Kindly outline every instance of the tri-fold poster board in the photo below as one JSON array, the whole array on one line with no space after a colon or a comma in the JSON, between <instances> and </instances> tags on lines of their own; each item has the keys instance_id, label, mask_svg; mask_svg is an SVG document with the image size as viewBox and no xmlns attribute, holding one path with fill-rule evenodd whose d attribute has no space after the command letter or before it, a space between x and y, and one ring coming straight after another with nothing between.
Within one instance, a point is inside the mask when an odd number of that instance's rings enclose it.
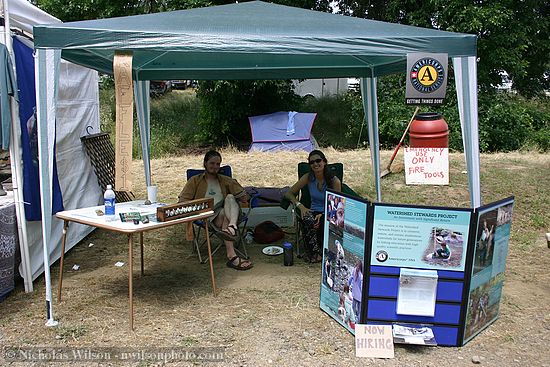
<instances>
[{"instance_id":1,"label":"tri-fold poster board","mask_svg":"<svg viewBox=\"0 0 550 367\"><path fill-rule=\"evenodd\" d=\"M408 330L411 334L422 333L430 338L395 337L406 344L412 340L429 340L429 345L462 346L498 318L509 241L514 197L508 198L476 209L372 203L355 197L327 190L326 199L320 308L354 334L355 324L380 325L394 325L394 338L397 330Z\"/></svg>"}]
</instances>

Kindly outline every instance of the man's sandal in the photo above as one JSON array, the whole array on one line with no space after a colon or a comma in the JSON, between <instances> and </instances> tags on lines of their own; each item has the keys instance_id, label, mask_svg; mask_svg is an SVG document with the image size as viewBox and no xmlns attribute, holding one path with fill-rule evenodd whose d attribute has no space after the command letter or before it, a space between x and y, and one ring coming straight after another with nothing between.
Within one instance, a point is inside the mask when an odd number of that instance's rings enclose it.
<instances>
[{"instance_id":1,"label":"man's sandal","mask_svg":"<svg viewBox=\"0 0 550 367\"><path fill-rule=\"evenodd\" d=\"M238 234L238 229L235 225L231 224L227 226L227 227L224 231L232 235L236 237ZM230 229L232 229L234 233L232 234L231 233L229 230Z\"/></svg>"},{"instance_id":2,"label":"man's sandal","mask_svg":"<svg viewBox=\"0 0 550 367\"><path fill-rule=\"evenodd\" d=\"M237 236L231 234L226 228L215 233L217 235L223 239L229 241L235 242L238 238Z\"/></svg>"},{"instance_id":3,"label":"man's sandal","mask_svg":"<svg viewBox=\"0 0 550 367\"><path fill-rule=\"evenodd\" d=\"M253 263L248 262L247 266L243 263L248 260L244 260L238 256L235 256L230 259L226 262L227 267L232 268L236 270L240 270L243 271L251 269L253 267ZM238 259L238 263L234 263L235 259L236 261Z\"/></svg>"}]
</instances>

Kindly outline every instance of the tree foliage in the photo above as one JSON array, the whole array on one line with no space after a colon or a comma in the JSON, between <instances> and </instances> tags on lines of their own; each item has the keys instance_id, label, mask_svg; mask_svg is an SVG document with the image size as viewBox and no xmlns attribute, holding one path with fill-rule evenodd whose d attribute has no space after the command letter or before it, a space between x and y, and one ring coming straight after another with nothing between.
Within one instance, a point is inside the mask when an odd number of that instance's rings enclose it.
<instances>
[{"instance_id":1,"label":"tree foliage","mask_svg":"<svg viewBox=\"0 0 550 367\"><path fill-rule=\"evenodd\" d=\"M244 80L242 81L206 81L200 82L197 92L197 96L201 102L199 121L201 128L200 136L197 137L199 141L225 144L229 141L239 143L251 141L250 130L247 117L252 116L287 110L294 110L299 98L293 91L292 81L280 80L264 80L252 81Z\"/></svg>"},{"instance_id":2,"label":"tree foliage","mask_svg":"<svg viewBox=\"0 0 550 367\"><path fill-rule=\"evenodd\" d=\"M426 1L408 0L342 0L338 2L340 12L354 16L448 31L474 34L478 36L478 81L482 90L491 90L501 83L501 73L506 72L511 76L515 89L525 96L530 97L542 93L550 88L550 14L550 3L546 0L506 0L494 1L472 0L430 0Z\"/></svg>"}]
</instances>

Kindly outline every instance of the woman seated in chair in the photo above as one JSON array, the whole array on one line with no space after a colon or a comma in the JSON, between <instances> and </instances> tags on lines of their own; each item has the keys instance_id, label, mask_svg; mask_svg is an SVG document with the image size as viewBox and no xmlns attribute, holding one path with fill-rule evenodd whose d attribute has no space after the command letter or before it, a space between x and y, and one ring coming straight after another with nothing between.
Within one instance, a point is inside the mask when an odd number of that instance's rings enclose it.
<instances>
[{"instance_id":1,"label":"woman seated in chair","mask_svg":"<svg viewBox=\"0 0 550 367\"><path fill-rule=\"evenodd\" d=\"M328 162L324 154L318 150L313 150L309 155L308 160L310 167L310 172L302 176L289 190L284 196L291 201L300 212L304 230L304 241L307 255L310 262L314 263L322 261L322 245L324 230L324 221L325 193L327 188L337 191L341 191L341 181L335 176L330 173L327 166ZM312 200L310 208L306 207L298 201L297 196L301 189L307 186Z\"/></svg>"},{"instance_id":2,"label":"woman seated in chair","mask_svg":"<svg viewBox=\"0 0 550 367\"><path fill-rule=\"evenodd\" d=\"M220 153L212 150L206 153L203 163L205 169L204 173L191 177L188 181L178 197L179 202L208 197L214 198L214 216L209 219L213 225L217 235L223 238L225 243L228 267L238 270L248 270L254 266L249 260L240 258L235 252L234 243L238 238L238 230L237 223L240 212L240 207L236 200L245 203L248 201L248 195L242 186L233 178L219 174L220 167L222 159Z\"/></svg>"}]
</instances>

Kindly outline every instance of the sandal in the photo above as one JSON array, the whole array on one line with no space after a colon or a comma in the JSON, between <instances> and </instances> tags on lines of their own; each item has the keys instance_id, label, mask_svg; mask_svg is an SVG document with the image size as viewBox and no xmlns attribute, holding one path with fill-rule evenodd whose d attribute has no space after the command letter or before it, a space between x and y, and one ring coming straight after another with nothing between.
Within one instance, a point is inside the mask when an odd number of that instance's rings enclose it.
<instances>
[{"instance_id":1,"label":"sandal","mask_svg":"<svg viewBox=\"0 0 550 367\"><path fill-rule=\"evenodd\" d=\"M231 234L232 236L236 237L238 233L238 229L235 225L231 224L227 226L227 227L224 231L227 233ZM234 233L230 233L232 232L228 230L230 229L233 230Z\"/></svg>"},{"instance_id":2,"label":"sandal","mask_svg":"<svg viewBox=\"0 0 550 367\"><path fill-rule=\"evenodd\" d=\"M223 230L216 226L211 222L209 222L209 228L212 232L215 235L223 239L224 240L231 241L233 242L237 240L237 237L233 235L228 231L225 229Z\"/></svg>"},{"instance_id":3,"label":"sandal","mask_svg":"<svg viewBox=\"0 0 550 367\"><path fill-rule=\"evenodd\" d=\"M231 234L227 229L224 229L214 233L219 236L223 239L229 241L235 242L238 239L237 236Z\"/></svg>"},{"instance_id":4,"label":"sandal","mask_svg":"<svg viewBox=\"0 0 550 367\"><path fill-rule=\"evenodd\" d=\"M244 260L238 256L235 256L230 259L226 262L227 267L232 268L236 270L240 270L243 271L251 269L253 266L253 264L249 262L248 261L248 265L242 264L249 260ZM235 260L239 261L235 264L234 262Z\"/></svg>"}]
</instances>

